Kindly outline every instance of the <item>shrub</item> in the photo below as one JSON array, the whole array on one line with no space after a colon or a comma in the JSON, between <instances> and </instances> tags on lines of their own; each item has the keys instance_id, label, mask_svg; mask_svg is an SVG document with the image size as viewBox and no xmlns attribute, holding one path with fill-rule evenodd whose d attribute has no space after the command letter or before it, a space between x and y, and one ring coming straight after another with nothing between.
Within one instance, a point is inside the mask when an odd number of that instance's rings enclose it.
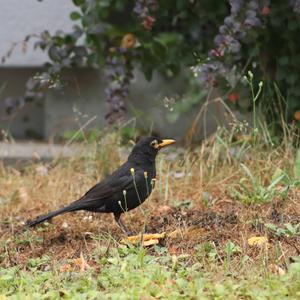
<instances>
[{"instance_id":1,"label":"shrub","mask_svg":"<svg viewBox=\"0 0 300 300\"><path fill-rule=\"evenodd\" d=\"M198 97L198 102L203 99L202 87L217 88L232 107L241 111L252 111L254 102L248 101L247 84L243 79L244 73L251 69L255 80L264 82L263 94L256 104L262 108L269 123L280 120L282 114L286 121L300 121L300 88L297 83L299 79L300 55L300 45L297 41L300 31L300 0L281 1L277 0L252 1L238 0L221 1L211 0L188 1L184 0L167 1L147 0L72 0L77 9L69 16L75 23L73 31L68 33L60 31L53 35L46 31L39 36L36 47L48 52L51 63L47 65L47 71L32 78L27 82L27 91L23 98L8 103L8 109L13 110L15 106L21 106L41 95L49 87L58 88L61 82L60 73L62 69L75 66L93 66L98 68L105 67L108 81L107 98L110 107L107 118L110 123L120 118L126 110L124 99L128 96L130 82L133 77L133 68L141 69L147 79L151 80L154 71L158 71L168 77L177 76L182 68L186 69L191 67L190 77L197 76L192 81L198 89L191 89ZM195 103L193 96L191 102Z\"/></svg>"}]
</instances>

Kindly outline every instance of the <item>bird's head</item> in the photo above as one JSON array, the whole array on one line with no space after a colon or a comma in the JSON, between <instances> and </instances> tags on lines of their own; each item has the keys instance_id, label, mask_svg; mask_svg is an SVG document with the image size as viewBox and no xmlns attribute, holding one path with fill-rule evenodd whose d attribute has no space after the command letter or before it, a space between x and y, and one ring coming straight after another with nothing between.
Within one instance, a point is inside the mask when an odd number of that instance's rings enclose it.
<instances>
[{"instance_id":1,"label":"bird's head","mask_svg":"<svg viewBox=\"0 0 300 300\"><path fill-rule=\"evenodd\" d=\"M148 158L152 160L154 160L159 150L165 147L174 143L175 143L175 140L171 139L161 139L156 137L150 136L149 137L145 137L139 140L135 145L132 151L130 156L143 155Z\"/></svg>"}]
</instances>

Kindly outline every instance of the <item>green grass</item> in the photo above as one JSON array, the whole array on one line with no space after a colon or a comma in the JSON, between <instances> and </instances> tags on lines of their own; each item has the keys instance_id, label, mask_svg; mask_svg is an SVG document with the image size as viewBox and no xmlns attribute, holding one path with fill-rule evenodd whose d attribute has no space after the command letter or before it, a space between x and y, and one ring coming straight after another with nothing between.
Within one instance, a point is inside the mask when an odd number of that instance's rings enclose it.
<instances>
[{"instance_id":1,"label":"green grass","mask_svg":"<svg viewBox=\"0 0 300 300\"><path fill-rule=\"evenodd\" d=\"M267 141L261 143L261 135L257 135L255 140L234 140L234 132L223 128L192 151L171 149L172 159L164 152L159 155L157 162L157 182L151 197L140 208L127 213L124 217L127 225L136 232L142 231L145 225L150 226L150 232L166 232L167 237L158 245L147 248L121 245L120 240L124 237L112 220L111 216L82 213L67 214L33 230L23 230L24 222L28 219L55 209L75 199L117 167L125 159L120 150L120 135L108 135L104 137L80 157L55 161L48 164L39 163L31 165L20 171L10 167L0 166L0 300L7 299L175 299L300 299L300 262L299 258L300 218L299 199L300 195L299 176L299 157L292 143L271 147ZM247 242L249 237L267 237L268 244L261 247L251 247ZM82 271L78 262L81 252L89 266ZM47 175L41 175L36 169L42 165L47 168ZM236 194L228 193L234 187Z\"/></svg>"},{"instance_id":2,"label":"green grass","mask_svg":"<svg viewBox=\"0 0 300 300\"><path fill-rule=\"evenodd\" d=\"M213 270L209 271L199 261L191 264L189 256L185 255L175 257L167 254L162 254L162 249L158 249L158 253L148 255L146 250L138 247L130 248L123 246L108 254L94 253L99 268L98 272L93 267L82 273L77 269L67 272L61 272L58 265L47 268L49 261L46 257L35 263L29 261L26 269L20 269L16 266L0 271L0 295L5 295L9 299L227 299L300 299L300 261L291 264L287 273L281 276L268 273L262 274L252 271L237 278L234 273L227 273L222 267L210 266Z\"/></svg>"}]
</instances>

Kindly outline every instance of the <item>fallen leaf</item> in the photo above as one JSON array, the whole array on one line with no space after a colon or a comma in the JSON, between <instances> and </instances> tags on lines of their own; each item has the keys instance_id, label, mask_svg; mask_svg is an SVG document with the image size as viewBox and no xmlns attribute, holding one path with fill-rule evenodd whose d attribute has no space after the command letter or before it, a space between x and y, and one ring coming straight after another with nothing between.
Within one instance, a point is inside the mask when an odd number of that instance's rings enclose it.
<instances>
[{"instance_id":1,"label":"fallen leaf","mask_svg":"<svg viewBox=\"0 0 300 300\"><path fill-rule=\"evenodd\" d=\"M249 246L259 246L266 245L268 241L267 237L263 236L258 236L260 237L252 237L248 239L248 242Z\"/></svg>"},{"instance_id":2,"label":"fallen leaf","mask_svg":"<svg viewBox=\"0 0 300 300\"><path fill-rule=\"evenodd\" d=\"M170 246L168 249L169 253L173 255L176 254L178 254L180 251L181 250L177 248L179 247L174 246Z\"/></svg>"},{"instance_id":3,"label":"fallen leaf","mask_svg":"<svg viewBox=\"0 0 300 300\"><path fill-rule=\"evenodd\" d=\"M148 246L155 245L159 243L159 240L157 239L149 239L151 240L143 241L142 245L144 246Z\"/></svg>"},{"instance_id":4,"label":"fallen leaf","mask_svg":"<svg viewBox=\"0 0 300 300\"><path fill-rule=\"evenodd\" d=\"M282 268L274 264L270 264L269 266L269 270L273 273L281 276L284 275L285 275L286 271Z\"/></svg>"},{"instance_id":5,"label":"fallen leaf","mask_svg":"<svg viewBox=\"0 0 300 300\"><path fill-rule=\"evenodd\" d=\"M166 234L164 233L158 233L154 234L145 234L141 235L141 234L133 236L131 236L121 240L120 243L125 244L132 243L130 244L135 244L141 241L143 246L147 246L154 245L159 243L159 239L161 239L165 238Z\"/></svg>"},{"instance_id":6,"label":"fallen leaf","mask_svg":"<svg viewBox=\"0 0 300 300\"><path fill-rule=\"evenodd\" d=\"M72 270L72 268L70 264L66 264L60 267L60 272L68 272Z\"/></svg>"},{"instance_id":7,"label":"fallen leaf","mask_svg":"<svg viewBox=\"0 0 300 300\"><path fill-rule=\"evenodd\" d=\"M80 271L83 272L87 269L90 268L90 267L84 258L82 253L81 251L80 256L81 257L74 259L74 264L79 267L80 267Z\"/></svg>"}]
</instances>

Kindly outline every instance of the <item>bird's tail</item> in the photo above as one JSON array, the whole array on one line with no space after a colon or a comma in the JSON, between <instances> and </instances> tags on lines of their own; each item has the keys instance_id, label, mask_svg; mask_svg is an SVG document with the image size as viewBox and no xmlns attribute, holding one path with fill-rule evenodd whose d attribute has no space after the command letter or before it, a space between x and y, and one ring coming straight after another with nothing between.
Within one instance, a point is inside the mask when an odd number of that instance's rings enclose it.
<instances>
[{"instance_id":1,"label":"bird's tail","mask_svg":"<svg viewBox=\"0 0 300 300\"><path fill-rule=\"evenodd\" d=\"M67 206L62 208L44 215L42 215L31 221L32 220L28 220L26 224L27 226L32 227L33 227L56 216L64 213L69 212L76 210L71 206Z\"/></svg>"}]
</instances>

